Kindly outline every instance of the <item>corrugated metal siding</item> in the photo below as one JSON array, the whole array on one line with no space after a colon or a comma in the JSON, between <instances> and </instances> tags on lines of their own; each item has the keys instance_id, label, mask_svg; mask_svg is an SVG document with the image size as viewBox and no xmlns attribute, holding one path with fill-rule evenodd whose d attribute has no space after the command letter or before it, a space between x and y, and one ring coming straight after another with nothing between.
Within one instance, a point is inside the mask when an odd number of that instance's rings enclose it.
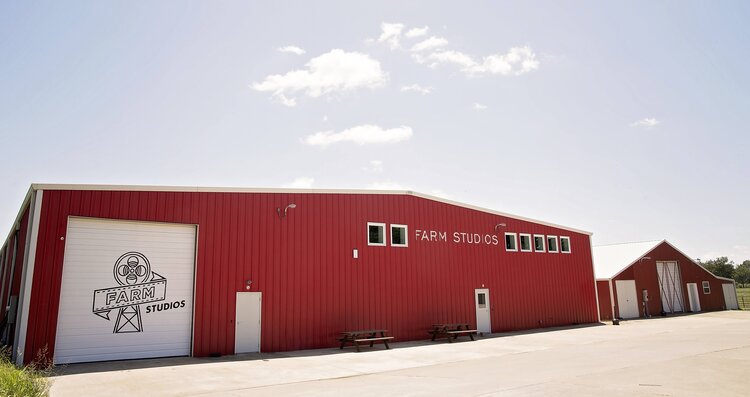
<instances>
[{"instance_id":1,"label":"corrugated metal siding","mask_svg":"<svg viewBox=\"0 0 750 397\"><path fill-rule=\"evenodd\" d=\"M3 288L3 295L0 302L0 318L4 318L6 314L6 305L10 296L18 296L20 291L21 278L27 238L26 234L28 230L29 210L27 206L19 222L19 230L15 233L11 234L6 243L5 247L7 254L5 258L5 288ZM9 329L10 334L9 341L15 341L15 327L11 325ZM17 242L18 249L16 255L14 267L13 254L14 247Z\"/></svg>"},{"instance_id":2,"label":"corrugated metal siding","mask_svg":"<svg viewBox=\"0 0 750 397\"><path fill-rule=\"evenodd\" d=\"M203 356L213 353L232 354L234 346L235 291L245 291L245 280L253 279L252 290L263 292L262 351L278 351L333 346L339 331L374 327L389 329L398 340L425 339L429 325L436 322L475 322L474 288L490 288L493 332L598 321L589 236L407 195L350 194L139 192L95 191L44 191L26 356L45 345L53 352L61 272L67 216L80 216L198 224L194 336L194 355ZM572 254L505 252L503 232L563 235L571 237ZM409 225L409 248L367 246L366 222ZM498 245L452 243L453 231L498 235ZM415 241L416 229L447 231L448 242ZM278 217L275 209L294 202L298 205L283 220ZM352 249L359 249L359 259L352 259ZM506 223L506 227L494 232L497 223Z\"/></svg>"},{"instance_id":3,"label":"corrugated metal siding","mask_svg":"<svg viewBox=\"0 0 750 397\"><path fill-rule=\"evenodd\" d=\"M615 288L614 280L635 280L638 298L639 309L643 305L641 291L647 288L649 295L649 311L652 316L661 314L662 309L658 278L656 268L656 262L669 261L675 261L679 264L682 281L683 306L689 311L689 301L687 289L687 283L694 283L698 284L701 311L716 311L725 309L725 303L721 284L731 282L718 279L702 267L696 264L692 260L673 248L668 244L662 243L646 255L652 259L646 259L634 264L613 279L613 288ZM702 281L709 281L711 288L711 294L703 294ZM615 299L615 307L618 304Z\"/></svg>"},{"instance_id":4,"label":"corrugated metal siding","mask_svg":"<svg viewBox=\"0 0 750 397\"><path fill-rule=\"evenodd\" d=\"M611 298L609 284L609 280L597 280L596 285L598 297L599 307L601 320L613 320L612 313Z\"/></svg>"}]
</instances>

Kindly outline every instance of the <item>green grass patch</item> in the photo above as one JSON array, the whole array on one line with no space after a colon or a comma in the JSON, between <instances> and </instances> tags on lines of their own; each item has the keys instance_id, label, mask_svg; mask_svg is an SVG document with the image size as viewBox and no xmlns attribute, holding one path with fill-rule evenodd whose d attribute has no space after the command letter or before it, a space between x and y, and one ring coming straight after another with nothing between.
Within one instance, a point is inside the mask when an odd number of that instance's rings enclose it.
<instances>
[{"instance_id":1,"label":"green grass patch","mask_svg":"<svg viewBox=\"0 0 750 397\"><path fill-rule=\"evenodd\" d=\"M0 351L0 396L17 397L39 397L48 396L49 385L46 378L48 374L48 370L35 367L36 366L18 367L11 362L10 357L7 351Z\"/></svg>"},{"instance_id":2,"label":"green grass patch","mask_svg":"<svg viewBox=\"0 0 750 397\"><path fill-rule=\"evenodd\" d=\"M739 288L738 286L737 290L737 294L738 302L740 309L745 310L750 310L750 288Z\"/></svg>"}]
</instances>

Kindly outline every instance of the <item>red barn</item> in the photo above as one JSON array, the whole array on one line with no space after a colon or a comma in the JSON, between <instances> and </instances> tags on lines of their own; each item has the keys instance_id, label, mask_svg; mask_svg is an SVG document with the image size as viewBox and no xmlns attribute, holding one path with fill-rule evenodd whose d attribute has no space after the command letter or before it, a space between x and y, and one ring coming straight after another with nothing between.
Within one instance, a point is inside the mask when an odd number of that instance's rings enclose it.
<instances>
[{"instance_id":1,"label":"red barn","mask_svg":"<svg viewBox=\"0 0 750 397\"><path fill-rule=\"evenodd\" d=\"M268 352L336 346L336 337L344 330L384 328L399 340L426 339L429 326L437 322L468 322L487 333L599 321L589 233L569 228L405 191L274 190L121 186L32 185L0 254L2 293L3 342L14 347L17 362L30 362L40 355L59 363L189 355L200 356L258 351Z\"/></svg>"},{"instance_id":2,"label":"red barn","mask_svg":"<svg viewBox=\"0 0 750 397\"><path fill-rule=\"evenodd\" d=\"M609 245L593 247L593 252L597 281L597 289L601 320L610 320L614 318L624 319L654 316L682 312L694 312L738 309L734 280L714 275L665 240Z\"/></svg>"}]
</instances>

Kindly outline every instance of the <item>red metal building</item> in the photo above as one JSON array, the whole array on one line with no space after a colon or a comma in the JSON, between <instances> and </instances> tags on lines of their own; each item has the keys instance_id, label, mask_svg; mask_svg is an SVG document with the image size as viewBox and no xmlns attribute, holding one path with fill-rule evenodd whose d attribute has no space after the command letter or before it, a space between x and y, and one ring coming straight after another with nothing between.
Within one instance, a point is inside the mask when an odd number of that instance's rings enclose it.
<instances>
[{"instance_id":1,"label":"red metal building","mask_svg":"<svg viewBox=\"0 0 750 397\"><path fill-rule=\"evenodd\" d=\"M600 315L602 320L612 320L613 316L622 319L655 316L683 312L694 312L738 309L735 282L731 279L715 276L666 240L619 244L593 247L593 252L597 281L596 280Z\"/></svg>"},{"instance_id":2,"label":"red metal building","mask_svg":"<svg viewBox=\"0 0 750 397\"><path fill-rule=\"evenodd\" d=\"M251 351L279 351L336 346L336 336L343 330L385 328L399 340L426 339L429 326L437 322L468 322L488 333L599 321L589 232L577 230L405 191L270 190L118 186L32 185L9 237L0 250L2 283L4 341L14 347L17 362L30 362L41 354L59 363L166 356L228 354Z\"/></svg>"}]
</instances>

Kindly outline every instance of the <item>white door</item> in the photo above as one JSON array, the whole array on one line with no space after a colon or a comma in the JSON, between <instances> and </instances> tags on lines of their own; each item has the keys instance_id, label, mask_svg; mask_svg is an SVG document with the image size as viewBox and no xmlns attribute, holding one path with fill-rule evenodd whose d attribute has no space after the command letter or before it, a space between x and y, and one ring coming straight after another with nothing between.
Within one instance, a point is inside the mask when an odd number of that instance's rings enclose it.
<instances>
[{"instance_id":1,"label":"white door","mask_svg":"<svg viewBox=\"0 0 750 397\"><path fill-rule=\"evenodd\" d=\"M253 352L260 352L261 313L261 292L236 292L236 298L235 337L235 354Z\"/></svg>"},{"instance_id":2,"label":"white door","mask_svg":"<svg viewBox=\"0 0 750 397\"><path fill-rule=\"evenodd\" d=\"M620 318L627 319L639 317L639 310L636 292L635 280L616 280L615 284L619 313Z\"/></svg>"},{"instance_id":3,"label":"white door","mask_svg":"<svg viewBox=\"0 0 750 397\"><path fill-rule=\"evenodd\" d=\"M194 225L143 222L69 217L62 271L62 281L54 353L55 364L110 360L191 355L196 229Z\"/></svg>"},{"instance_id":4,"label":"white door","mask_svg":"<svg viewBox=\"0 0 750 397\"><path fill-rule=\"evenodd\" d=\"M725 306L727 310L738 310L739 308L734 284L729 284L725 283L722 286L725 302Z\"/></svg>"},{"instance_id":5,"label":"white door","mask_svg":"<svg viewBox=\"0 0 750 397\"><path fill-rule=\"evenodd\" d=\"M475 292L476 319L477 325L477 331L481 333L491 333L491 317L490 312L489 289L476 289Z\"/></svg>"},{"instance_id":6,"label":"white door","mask_svg":"<svg viewBox=\"0 0 750 397\"><path fill-rule=\"evenodd\" d=\"M666 313L672 313L684 311L681 279L679 267L677 262L656 262L657 274L660 287L660 293L662 308Z\"/></svg>"},{"instance_id":7,"label":"white door","mask_svg":"<svg viewBox=\"0 0 750 397\"><path fill-rule=\"evenodd\" d=\"M701 310L700 302L699 297L698 288L696 283L687 283L687 287L689 300L690 310L692 312L700 312Z\"/></svg>"}]
</instances>

